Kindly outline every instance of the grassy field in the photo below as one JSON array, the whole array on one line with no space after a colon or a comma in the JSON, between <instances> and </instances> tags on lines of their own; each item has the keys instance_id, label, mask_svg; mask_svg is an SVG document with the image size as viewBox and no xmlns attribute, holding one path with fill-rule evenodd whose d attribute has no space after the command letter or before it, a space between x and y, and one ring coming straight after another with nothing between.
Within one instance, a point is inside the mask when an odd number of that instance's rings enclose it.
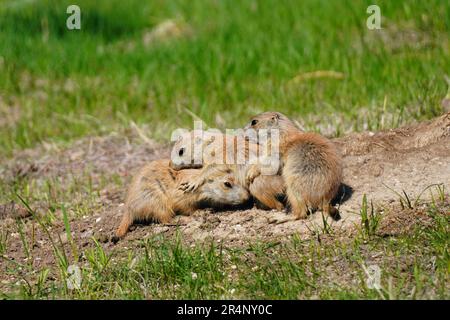
<instances>
[{"instance_id":1,"label":"grassy field","mask_svg":"<svg viewBox=\"0 0 450 320\"><path fill-rule=\"evenodd\" d=\"M417 120L429 119L442 113L441 101L449 90L444 78L450 74L450 1L368 1L358 0L248 1L76 0L81 9L81 30L66 29L67 6L75 1L23 1L0 0L0 168L22 150L46 145L67 146L84 137L111 134L126 135L137 126L146 137L165 143L169 141L171 129L192 126L192 121L200 117L209 127L228 128L242 127L250 116L265 110L281 111L297 120L304 127L333 137L349 132L389 128ZM57 179L35 180L19 176L11 181L0 175L0 204L25 200L35 212L32 232L18 219L11 229L0 229L0 265L10 279L0 284L0 298L218 298L425 299L449 299L449 206L443 190L438 200L410 209L423 215L426 222L414 224L409 232L378 236L378 220L373 215L362 222L351 237L339 234L339 230L324 229L315 238L305 241L294 237L286 242L254 242L242 247L227 247L213 242L189 247L181 238L153 237L140 241L133 250L105 251L95 239L87 249L72 246L68 252L61 250L60 241L53 243L55 266L35 269L33 263L34 226L44 232L54 224L65 224L66 240L71 245L70 223L101 208L100 191L107 186L124 189L124 178L114 174L95 178L89 172L62 182ZM82 263L82 287L78 290L67 289L67 266L75 261ZM368 289L364 269L369 260L382 268L380 289ZM366 8L374 2L381 7L383 30L368 30ZM24 261L11 260L6 254L12 241L21 241ZM308 73L320 70L338 72L336 77L308 78ZM364 216L370 208L362 204L360 213ZM165 25L167 33L154 31ZM43 203L46 210L36 209Z\"/></svg>"},{"instance_id":2,"label":"grassy field","mask_svg":"<svg viewBox=\"0 0 450 320\"><path fill-rule=\"evenodd\" d=\"M26 262L8 261L7 274L19 275L20 280L14 284L14 289L0 292L0 298L43 299L267 299L449 299L449 206L444 204L444 198L438 199L429 206L419 205L403 211L399 216L418 215L420 223L400 226L400 230L392 231L389 222L383 224L378 212L371 212L370 205L362 204L361 214L366 216L350 236L330 227L318 231L315 237L305 241L294 236L287 241L252 242L240 248L212 242L194 246L184 245L181 236L173 237L158 236L140 240L133 250L125 249L107 253L96 240L91 248L79 251L74 245L67 253L56 238L53 243L55 267L36 270L33 266L33 256L28 252ZM80 278L82 282L75 290L68 285L68 279L73 279L67 271L70 264L81 265ZM378 287L368 286L368 269L372 266L379 268ZM23 241L32 247L32 240L24 237ZM0 250L5 248L5 238L0 243ZM66 230L70 240L70 228ZM41 224L45 230L49 225Z\"/></svg>"},{"instance_id":3,"label":"grassy field","mask_svg":"<svg viewBox=\"0 0 450 320\"><path fill-rule=\"evenodd\" d=\"M448 90L443 76L450 68L449 53L450 5L445 1L380 1L383 31L368 30L366 26L366 7L374 1L333 1L325 0L287 1L281 5L278 1L178 1L77 1L82 11L82 30L69 31L66 27L66 8L70 1L0 1L0 114L3 118L0 129L0 156L10 156L14 150L33 146L42 141L69 141L77 137L127 128L131 121L149 125L148 136L168 141L168 130L183 126L192 126L193 114L213 127L241 127L248 117L260 111L276 109L296 118L308 129L324 131L332 136L346 131L395 126L406 121L431 117L441 112L440 101ZM292 81L296 76L317 70L331 70L343 73L344 79ZM151 29L169 19L176 21L179 36L151 38Z\"/></svg>"}]
</instances>

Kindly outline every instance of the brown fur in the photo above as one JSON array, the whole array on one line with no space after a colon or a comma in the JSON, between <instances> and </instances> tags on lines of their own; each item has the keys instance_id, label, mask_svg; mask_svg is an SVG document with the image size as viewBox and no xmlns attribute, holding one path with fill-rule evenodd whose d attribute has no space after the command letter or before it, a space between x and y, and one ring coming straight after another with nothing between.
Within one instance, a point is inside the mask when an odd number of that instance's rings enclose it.
<instances>
[{"instance_id":1,"label":"brown fur","mask_svg":"<svg viewBox=\"0 0 450 320\"><path fill-rule=\"evenodd\" d=\"M177 171L170 168L168 159L152 162L141 169L132 180L126 199L126 206L124 215L116 234L119 238L124 236L133 222L137 220L152 220L163 223L169 222L176 213L189 215L201 206L208 206L216 208L228 205L239 205L244 203L248 200L250 195L246 189L237 184L234 172L219 168L204 175L207 181L194 192L186 193L179 189L179 185L195 178L202 174L204 170L190 169Z\"/></svg>"},{"instance_id":2,"label":"brown fur","mask_svg":"<svg viewBox=\"0 0 450 320\"><path fill-rule=\"evenodd\" d=\"M298 133L303 133L303 131L298 128L293 121L283 114L278 112L264 112L252 118L249 123L245 127L245 129L253 129L257 130L262 129L279 129L281 146L285 140L293 134Z\"/></svg>"},{"instance_id":3,"label":"brown fur","mask_svg":"<svg viewBox=\"0 0 450 320\"><path fill-rule=\"evenodd\" d=\"M275 175L267 176L262 175L255 178L251 184L250 182L249 188L250 194L254 196L257 201L257 206L266 209L275 209L281 212L284 208L284 205L282 201L280 201L281 198L285 199L286 190L284 181L283 177L279 175Z\"/></svg>"},{"instance_id":4,"label":"brown fur","mask_svg":"<svg viewBox=\"0 0 450 320\"><path fill-rule=\"evenodd\" d=\"M342 161L333 143L321 135L313 133L304 133L290 120L283 114L276 112L266 112L252 118L246 128L261 129L279 129L280 139L280 152L283 164L282 176L285 182L287 199L296 218L306 218L308 210L319 208L334 217L338 216L338 210L331 206L331 201L336 195L342 180Z\"/></svg>"},{"instance_id":5,"label":"brown fur","mask_svg":"<svg viewBox=\"0 0 450 320\"><path fill-rule=\"evenodd\" d=\"M198 168L204 165L217 164L236 164L239 159L243 159L248 164L250 157L256 157L258 153L260 146L247 140L243 137L225 135L219 132L216 133L208 131L190 131L181 135L175 143L172 149L170 167L176 170ZM202 152L196 155L201 163L195 163L195 157L197 150ZM239 144L244 144L244 148L238 148Z\"/></svg>"},{"instance_id":6,"label":"brown fur","mask_svg":"<svg viewBox=\"0 0 450 320\"><path fill-rule=\"evenodd\" d=\"M172 158L178 161L170 161L170 167L176 170L199 167L194 162L194 145L198 144L199 149L201 146L203 152L198 156L203 166L204 164L207 170L214 170L215 167L224 168L232 168L235 170L238 183L249 190L251 194L263 208L282 210L284 207L283 203L279 201L280 196L284 195L285 191L283 179L280 175L261 175L261 170L260 165L244 164L235 164L237 159L244 159L247 164L250 158L257 155L261 146L255 143L246 140L242 137L223 135L221 139L204 130L202 139L195 139L193 130L182 136L175 144L172 150ZM184 191L190 191L194 190L203 183L205 179L201 176L185 184ZM215 160L209 156L215 156L217 152L221 152L222 156ZM238 148L238 143L244 143L246 148ZM229 164L223 164L227 158ZM183 153L181 156L179 151L183 149Z\"/></svg>"}]
</instances>

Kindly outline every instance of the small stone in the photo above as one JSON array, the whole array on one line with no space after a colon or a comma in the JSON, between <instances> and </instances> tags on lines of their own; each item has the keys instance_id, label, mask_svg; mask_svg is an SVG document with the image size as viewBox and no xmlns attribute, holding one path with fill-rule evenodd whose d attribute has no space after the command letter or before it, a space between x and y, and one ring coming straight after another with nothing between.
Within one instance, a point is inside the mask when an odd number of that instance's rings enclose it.
<instances>
[{"instance_id":1,"label":"small stone","mask_svg":"<svg viewBox=\"0 0 450 320\"><path fill-rule=\"evenodd\" d=\"M59 236L61 240L61 244L66 244L68 241L67 235L64 231L64 233L61 233Z\"/></svg>"}]
</instances>

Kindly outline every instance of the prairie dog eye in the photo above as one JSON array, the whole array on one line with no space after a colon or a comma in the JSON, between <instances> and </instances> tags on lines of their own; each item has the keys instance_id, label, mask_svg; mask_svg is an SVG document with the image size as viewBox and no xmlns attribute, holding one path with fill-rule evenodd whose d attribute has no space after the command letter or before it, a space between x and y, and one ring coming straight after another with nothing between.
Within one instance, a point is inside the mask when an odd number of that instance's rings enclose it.
<instances>
[{"instance_id":1,"label":"prairie dog eye","mask_svg":"<svg viewBox=\"0 0 450 320\"><path fill-rule=\"evenodd\" d=\"M186 148L181 148L178 153L178 154L180 157L183 156L185 149Z\"/></svg>"},{"instance_id":2,"label":"prairie dog eye","mask_svg":"<svg viewBox=\"0 0 450 320\"><path fill-rule=\"evenodd\" d=\"M224 181L224 186L227 188L232 188L232 184L230 182L226 181L225 183Z\"/></svg>"},{"instance_id":3,"label":"prairie dog eye","mask_svg":"<svg viewBox=\"0 0 450 320\"><path fill-rule=\"evenodd\" d=\"M251 121L251 125L254 126L258 123L258 120L255 119Z\"/></svg>"}]
</instances>

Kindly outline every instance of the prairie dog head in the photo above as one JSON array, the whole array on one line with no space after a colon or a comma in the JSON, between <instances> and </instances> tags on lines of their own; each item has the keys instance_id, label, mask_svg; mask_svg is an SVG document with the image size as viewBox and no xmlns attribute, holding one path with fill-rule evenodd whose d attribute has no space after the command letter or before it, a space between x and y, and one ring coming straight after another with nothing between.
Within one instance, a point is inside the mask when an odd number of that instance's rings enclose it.
<instances>
[{"instance_id":1,"label":"prairie dog head","mask_svg":"<svg viewBox=\"0 0 450 320\"><path fill-rule=\"evenodd\" d=\"M194 131L185 132L179 135L176 140L171 152L171 158L169 164L170 168L177 170L189 168L202 168L202 157L201 153L196 150L201 149L202 141L202 135L203 131L197 130L192 130Z\"/></svg>"},{"instance_id":2,"label":"prairie dog head","mask_svg":"<svg viewBox=\"0 0 450 320\"><path fill-rule=\"evenodd\" d=\"M251 118L245 127L245 129L252 129L256 130L265 129L276 129L280 130L281 135L286 132L294 130L299 132L300 130L288 117L281 113L277 112L265 112Z\"/></svg>"},{"instance_id":3,"label":"prairie dog head","mask_svg":"<svg viewBox=\"0 0 450 320\"><path fill-rule=\"evenodd\" d=\"M171 158L169 165L172 169L177 170L192 168L200 168L204 165L214 163L223 164L223 146L225 135L218 130L210 130L206 131L200 130L193 130L179 135L172 149Z\"/></svg>"},{"instance_id":4,"label":"prairie dog head","mask_svg":"<svg viewBox=\"0 0 450 320\"><path fill-rule=\"evenodd\" d=\"M231 169L224 169L217 172L207 180L200 188L201 196L202 200L212 204L215 206L235 206L244 204L249 200L250 196L248 190L239 184Z\"/></svg>"}]
</instances>

